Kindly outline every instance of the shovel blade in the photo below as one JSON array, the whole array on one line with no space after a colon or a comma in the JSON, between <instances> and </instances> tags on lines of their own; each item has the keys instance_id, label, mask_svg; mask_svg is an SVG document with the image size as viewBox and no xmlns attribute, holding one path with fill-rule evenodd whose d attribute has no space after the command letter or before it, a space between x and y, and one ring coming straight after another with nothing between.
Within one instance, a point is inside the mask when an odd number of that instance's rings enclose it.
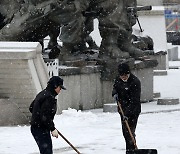
<instances>
[{"instance_id":1,"label":"shovel blade","mask_svg":"<svg viewBox=\"0 0 180 154\"><path fill-rule=\"evenodd\" d=\"M157 154L157 150L155 149L137 149L135 150L128 150L127 149L126 154Z\"/></svg>"}]
</instances>

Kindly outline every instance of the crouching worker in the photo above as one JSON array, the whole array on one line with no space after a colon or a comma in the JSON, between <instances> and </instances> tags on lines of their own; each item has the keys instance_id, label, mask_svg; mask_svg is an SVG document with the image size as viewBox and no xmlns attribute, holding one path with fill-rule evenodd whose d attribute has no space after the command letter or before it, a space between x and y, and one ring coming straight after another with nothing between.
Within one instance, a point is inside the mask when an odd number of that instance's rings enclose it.
<instances>
[{"instance_id":1,"label":"crouching worker","mask_svg":"<svg viewBox=\"0 0 180 154\"><path fill-rule=\"evenodd\" d=\"M123 135L125 139L126 143L126 151L135 149L135 146L131 138L125 123L125 121L126 119L128 123L131 131L135 139L135 131L139 115L141 111L140 97L141 93L141 84L139 79L134 75L130 72L130 69L128 65L124 63L123 63L118 66L118 69L119 75L115 80L115 82L113 86L112 96L121 104L121 107L124 113L124 116L122 116L122 114L120 111L119 107L118 106L118 111L120 115L121 119Z\"/></svg>"},{"instance_id":2,"label":"crouching worker","mask_svg":"<svg viewBox=\"0 0 180 154\"><path fill-rule=\"evenodd\" d=\"M30 121L31 127L31 132L39 148L40 154L51 154L53 153L52 142L50 133L51 131L52 136L58 138L58 132L55 127L53 120L57 110L57 101L55 97L60 93L61 89L67 90L66 89L63 85L63 79L57 76L54 76L48 81L47 86L47 87L39 93L31 104L29 108L30 112L32 113L31 122Z\"/></svg>"}]
</instances>

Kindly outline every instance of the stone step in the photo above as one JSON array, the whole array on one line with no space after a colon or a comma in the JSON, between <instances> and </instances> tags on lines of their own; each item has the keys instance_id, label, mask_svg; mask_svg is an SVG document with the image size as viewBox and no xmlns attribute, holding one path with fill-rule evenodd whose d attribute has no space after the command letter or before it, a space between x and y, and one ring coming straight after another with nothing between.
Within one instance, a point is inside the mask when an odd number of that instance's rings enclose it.
<instances>
[{"instance_id":1,"label":"stone step","mask_svg":"<svg viewBox=\"0 0 180 154\"><path fill-rule=\"evenodd\" d=\"M32 115L32 113L28 111L29 112L24 112L24 115L25 113L27 117L31 117Z\"/></svg>"},{"instance_id":2,"label":"stone step","mask_svg":"<svg viewBox=\"0 0 180 154\"><path fill-rule=\"evenodd\" d=\"M23 84L29 84L27 85L32 84L33 84L33 81L32 80L28 80L27 78L20 79L22 80L15 78L14 79L8 78L1 78L0 83L0 84L4 84L2 83L6 84L7 84L7 83L12 85Z\"/></svg>"},{"instance_id":3,"label":"stone step","mask_svg":"<svg viewBox=\"0 0 180 154\"><path fill-rule=\"evenodd\" d=\"M180 67L180 66L169 66L169 69L179 69Z\"/></svg>"},{"instance_id":4,"label":"stone step","mask_svg":"<svg viewBox=\"0 0 180 154\"><path fill-rule=\"evenodd\" d=\"M25 98L27 99L19 98L13 98L14 102L17 104L24 104L22 103L30 105L34 98L34 97L31 98Z\"/></svg>"},{"instance_id":5,"label":"stone step","mask_svg":"<svg viewBox=\"0 0 180 154\"><path fill-rule=\"evenodd\" d=\"M117 112L117 104L115 103L110 103L108 104L104 104L103 108L103 112Z\"/></svg>"},{"instance_id":6,"label":"stone step","mask_svg":"<svg viewBox=\"0 0 180 154\"><path fill-rule=\"evenodd\" d=\"M4 78L13 79L29 79L30 81L31 77L30 74L26 74L23 72L19 74L18 73L16 74L8 73L10 74L5 74L0 72L0 78Z\"/></svg>"},{"instance_id":7,"label":"stone step","mask_svg":"<svg viewBox=\"0 0 180 154\"><path fill-rule=\"evenodd\" d=\"M1 73L5 74L5 73L9 74L13 74L26 73L27 74L28 73L29 75L30 71L28 68L20 68L14 67L16 68L8 68L4 69L6 68L1 68L0 74Z\"/></svg>"},{"instance_id":8,"label":"stone step","mask_svg":"<svg viewBox=\"0 0 180 154\"><path fill-rule=\"evenodd\" d=\"M23 114L24 112L24 114L29 112L29 107L20 107L19 109Z\"/></svg>"},{"instance_id":9,"label":"stone step","mask_svg":"<svg viewBox=\"0 0 180 154\"><path fill-rule=\"evenodd\" d=\"M4 60L1 59L0 62L0 69L12 69L10 70L14 69L18 69L16 70L21 69L27 69L28 67L28 65L22 62L19 62L15 63L17 62L8 61L8 62Z\"/></svg>"},{"instance_id":10,"label":"stone step","mask_svg":"<svg viewBox=\"0 0 180 154\"><path fill-rule=\"evenodd\" d=\"M22 83L23 84L16 84L18 85L12 84L7 84L9 83L5 84L0 84L0 89L2 89L3 90L4 88L4 91L8 89L13 89L13 90L17 89L21 90L26 88L26 90L32 90L33 88L30 84L26 85Z\"/></svg>"},{"instance_id":11,"label":"stone step","mask_svg":"<svg viewBox=\"0 0 180 154\"><path fill-rule=\"evenodd\" d=\"M24 100L28 99L32 100L35 96L35 93L25 93L27 94L23 93L12 93L10 97L16 99L20 99Z\"/></svg>"},{"instance_id":12,"label":"stone step","mask_svg":"<svg viewBox=\"0 0 180 154\"><path fill-rule=\"evenodd\" d=\"M10 88L0 88L0 94L7 94L18 93L16 94L20 93L23 94L27 93L32 94L36 93L34 88L30 89L28 89L28 91L21 90L18 88L14 89Z\"/></svg>"},{"instance_id":13,"label":"stone step","mask_svg":"<svg viewBox=\"0 0 180 154\"><path fill-rule=\"evenodd\" d=\"M165 98L159 98L157 101L157 105L174 105L179 104L179 98L174 98L169 97Z\"/></svg>"},{"instance_id":14,"label":"stone step","mask_svg":"<svg viewBox=\"0 0 180 154\"><path fill-rule=\"evenodd\" d=\"M154 71L154 76L163 76L167 75L167 70L154 70L153 73Z\"/></svg>"},{"instance_id":15,"label":"stone step","mask_svg":"<svg viewBox=\"0 0 180 154\"><path fill-rule=\"evenodd\" d=\"M159 98L161 96L160 92L154 92L153 94L153 98Z\"/></svg>"},{"instance_id":16,"label":"stone step","mask_svg":"<svg viewBox=\"0 0 180 154\"><path fill-rule=\"evenodd\" d=\"M17 103L18 108L29 108L29 105L24 103Z\"/></svg>"}]
</instances>

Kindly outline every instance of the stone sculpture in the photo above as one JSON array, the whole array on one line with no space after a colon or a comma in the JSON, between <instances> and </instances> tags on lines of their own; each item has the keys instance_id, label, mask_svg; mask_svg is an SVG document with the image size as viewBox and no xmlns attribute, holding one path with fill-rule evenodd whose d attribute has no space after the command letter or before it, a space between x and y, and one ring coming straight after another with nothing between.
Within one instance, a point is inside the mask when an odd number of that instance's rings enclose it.
<instances>
[{"instance_id":1,"label":"stone sculpture","mask_svg":"<svg viewBox=\"0 0 180 154\"><path fill-rule=\"evenodd\" d=\"M48 16L48 12L50 11L49 3L46 1L39 3L38 2L40 1L36 1L37 3L32 2L34 1L22 0L12 0L14 1L6 0L0 2L0 6L1 14L4 18L0 25L4 25L0 31L0 40L3 41L39 41L43 46L43 40L47 35L51 35L50 36L49 46L53 46L57 45L57 38L59 34L60 30L59 29L60 25L50 20L50 18L45 18Z\"/></svg>"},{"instance_id":2,"label":"stone sculpture","mask_svg":"<svg viewBox=\"0 0 180 154\"><path fill-rule=\"evenodd\" d=\"M142 57L145 53L144 51L134 46L131 41L132 39L132 26L135 25L137 16L137 4L136 0L110 0L112 1L106 0L97 1L90 0L80 1L74 1L74 3L79 2L79 8L77 8L77 13L79 10L79 14L75 20L62 28L62 32L60 37L63 43L61 60L64 55L65 58L70 56L74 50L74 46L79 45L81 51L81 47L79 44L84 41L85 36L88 28L88 33L90 33L93 29L91 25L86 21L91 21L92 18L98 18L99 22L99 29L102 40L100 48L100 57L105 59L109 58L113 59L135 57L133 58ZM81 14L81 12L85 12L85 14ZM78 31L72 30L76 28ZM66 57L65 55L66 52Z\"/></svg>"},{"instance_id":3,"label":"stone sculpture","mask_svg":"<svg viewBox=\"0 0 180 154\"><path fill-rule=\"evenodd\" d=\"M82 51L86 50L86 42L92 47L98 48L89 34L93 31L93 19L98 17L99 23L99 29L102 40L100 48L99 57L103 59L111 58L111 59L135 57L143 56L144 52L132 45L131 41L132 31L132 27L136 22L134 14L137 14L135 9L133 13L128 11L127 7L136 7L136 0L73 0L65 0L61 1L53 0L2 0L0 3L0 24L1 28L0 33L0 41L39 41L43 46L43 39L48 35L51 37L48 45L49 48L54 49L55 54L50 54L55 58L59 53L59 49L61 50L59 57L60 60L71 60L81 55ZM60 32L60 26L61 30L60 39L63 43L62 48L58 48L57 38Z\"/></svg>"},{"instance_id":4,"label":"stone sculpture","mask_svg":"<svg viewBox=\"0 0 180 154\"><path fill-rule=\"evenodd\" d=\"M43 47L43 39L48 35L50 36L50 40L47 48L51 48L56 53L51 54L53 58L57 54L59 54L58 47L57 38L60 32L60 26L69 24L71 22L77 17L75 10L75 2L72 3L68 0L61 1L49 0L42 0L44 1L39 0L33 1L35 0L12 0L14 1L6 0L2 0L0 3L0 29L1 27L0 34L0 40L3 41L39 41ZM90 47L97 47L90 36L87 36L86 40ZM76 33L77 31L73 32Z\"/></svg>"}]
</instances>

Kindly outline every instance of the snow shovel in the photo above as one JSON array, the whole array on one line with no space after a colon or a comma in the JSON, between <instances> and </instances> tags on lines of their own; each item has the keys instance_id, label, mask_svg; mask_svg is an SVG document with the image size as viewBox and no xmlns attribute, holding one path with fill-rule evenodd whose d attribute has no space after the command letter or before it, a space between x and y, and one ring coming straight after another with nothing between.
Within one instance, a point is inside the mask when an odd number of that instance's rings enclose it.
<instances>
[{"instance_id":1,"label":"snow shovel","mask_svg":"<svg viewBox=\"0 0 180 154\"><path fill-rule=\"evenodd\" d=\"M135 149L131 150L126 150L126 154L157 154L157 150L155 149L138 149L135 139L132 133L127 120L126 118L124 121L129 133L134 145ZM120 103L119 100L117 103L121 114L122 114L123 118L125 116Z\"/></svg>"},{"instance_id":2,"label":"snow shovel","mask_svg":"<svg viewBox=\"0 0 180 154\"><path fill-rule=\"evenodd\" d=\"M63 133L61 133L57 130L59 135L72 147L76 152L77 154L81 154L69 141L61 134Z\"/></svg>"}]
</instances>

